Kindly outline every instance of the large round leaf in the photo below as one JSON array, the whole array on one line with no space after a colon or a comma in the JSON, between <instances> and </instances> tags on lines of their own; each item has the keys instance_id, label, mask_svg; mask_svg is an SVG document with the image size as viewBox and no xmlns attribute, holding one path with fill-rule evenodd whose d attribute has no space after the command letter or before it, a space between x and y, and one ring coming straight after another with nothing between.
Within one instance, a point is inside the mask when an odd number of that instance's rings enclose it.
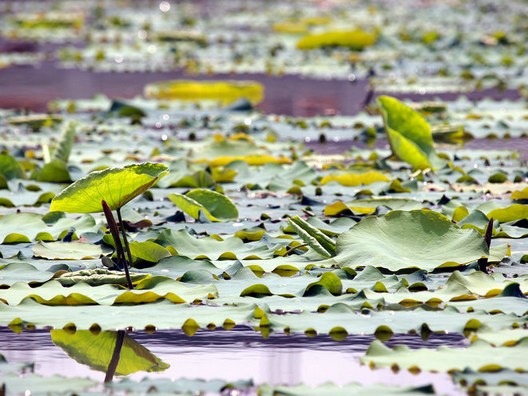
<instances>
[{"instance_id":1,"label":"large round leaf","mask_svg":"<svg viewBox=\"0 0 528 396\"><path fill-rule=\"evenodd\" d=\"M117 339L117 332L113 331L105 331L98 334L93 333L87 330L79 330L72 334L72 333L65 330L57 329L50 332L53 343L61 348L72 358L82 364L87 365L93 369L104 372L108 369ZM117 364L116 374L121 375L127 375L139 371L156 372L163 371L170 366L165 363L140 344L127 335L125 336L118 365Z\"/></svg>"},{"instance_id":2,"label":"large round leaf","mask_svg":"<svg viewBox=\"0 0 528 396\"><path fill-rule=\"evenodd\" d=\"M185 195L174 193L169 195L168 197L173 203L190 216L195 219L199 219L201 211L210 221L221 221L232 220L238 218L238 210L231 200L226 196L214 191L206 189L195 189L190 191Z\"/></svg>"},{"instance_id":3,"label":"large round leaf","mask_svg":"<svg viewBox=\"0 0 528 396\"><path fill-rule=\"evenodd\" d=\"M130 165L123 167L116 167L94 172L76 181L56 196L51 202L50 211L58 211L78 213L102 212L101 200L105 200L112 210L119 209L128 202L142 193L155 184L157 180L168 173L168 169L165 165L156 163L143 163Z\"/></svg>"},{"instance_id":4,"label":"large round leaf","mask_svg":"<svg viewBox=\"0 0 528 396\"><path fill-rule=\"evenodd\" d=\"M335 258L341 266L357 267L370 265L385 268L393 272L408 268L419 268L429 271L439 267L456 267L478 259L489 254L487 246L480 234L474 230L462 229L453 223L444 215L428 210L416 210L412 211L393 211L382 217L370 217L361 221L350 230L342 234L337 241L337 254Z\"/></svg>"}]
</instances>

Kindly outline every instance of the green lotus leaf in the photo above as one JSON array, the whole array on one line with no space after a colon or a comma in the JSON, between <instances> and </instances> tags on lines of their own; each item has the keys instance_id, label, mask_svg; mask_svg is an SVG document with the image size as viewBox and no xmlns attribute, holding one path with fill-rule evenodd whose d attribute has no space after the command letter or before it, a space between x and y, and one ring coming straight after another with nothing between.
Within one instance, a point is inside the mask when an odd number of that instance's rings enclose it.
<instances>
[{"instance_id":1,"label":"green lotus leaf","mask_svg":"<svg viewBox=\"0 0 528 396\"><path fill-rule=\"evenodd\" d=\"M118 209L153 186L157 180L167 174L168 170L165 165L156 163L133 164L123 167L110 168L100 171L96 171L76 181L61 192L51 202L50 211L58 211L78 213L102 212L101 200L105 200L112 210Z\"/></svg>"},{"instance_id":2,"label":"green lotus leaf","mask_svg":"<svg viewBox=\"0 0 528 396\"><path fill-rule=\"evenodd\" d=\"M353 383L344 385L328 384L323 384L315 386L302 385L286 386L279 386L263 385L259 387L259 396L343 396L354 395L359 396L382 395L393 396L391 395L408 396L422 396L435 394L435 390L432 386L428 385L417 387L390 385L374 384L368 385L361 383Z\"/></svg>"},{"instance_id":3,"label":"green lotus leaf","mask_svg":"<svg viewBox=\"0 0 528 396\"><path fill-rule=\"evenodd\" d=\"M117 331L105 331L95 334L88 330L79 330L72 334L70 331L59 329L50 331L52 342L61 348L72 358L78 362L88 366L92 369L105 372L107 371L114 351L118 336ZM169 366L129 336L125 334L117 367L115 373L118 375L128 375L139 371L154 372L158 372L166 370Z\"/></svg>"},{"instance_id":4,"label":"green lotus leaf","mask_svg":"<svg viewBox=\"0 0 528 396\"><path fill-rule=\"evenodd\" d=\"M27 373L22 376L19 373L15 374L8 374L2 375L2 382L11 394L24 394L27 392L33 394L82 394L84 390L87 392L99 383L99 382L92 379L75 377L67 376L69 377L54 375L40 375L32 373Z\"/></svg>"},{"instance_id":5,"label":"green lotus leaf","mask_svg":"<svg viewBox=\"0 0 528 396\"><path fill-rule=\"evenodd\" d=\"M484 341L494 346L512 346L528 338L528 329L506 329L499 331L481 331L480 329L469 338L473 342L480 340Z\"/></svg>"},{"instance_id":6,"label":"green lotus leaf","mask_svg":"<svg viewBox=\"0 0 528 396\"><path fill-rule=\"evenodd\" d=\"M325 47L343 47L351 49L351 50L360 51L367 47L374 45L377 40L377 34L359 29L355 30L338 30L306 35L299 40L296 45L298 49L305 50L310 50Z\"/></svg>"},{"instance_id":7,"label":"green lotus leaf","mask_svg":"<svg viewBox=\"0 0 528 396\"><path fill-rule=\"evenodd\" d=\"M154 242L150 241L138 242L139 241L134 241L130 243L130 249L133 257L137 260L137 259L153 263L158 263L161 259L171 256L170 252L165 248Z\"/></svg>"},{"instance_id":8,"label":"green lotus leaf","mask_svg":"<svg viewBox=\"0 0 528 396\"><path fill-rule=\"evenodd\" d=\"M462 229L455 225L446 217L439 213L427 210L417 210L413 211L393 211L382 217L370 217L361 221L349 231L342 234L337 241L337 254L334 259L340 266L349 266L353 268L370 265L387 269L394 272L407 268L419 268L431 271L440 267L457 267L489 255L489 250L482 237L477 231Z\"/></svg>"},{"instance_id":9,"label":"green lotus leaf","mask_svg":"<svg viewBox=\"0 0 528 396\"><path fill-rule=\"evenodd\" d=\"M457 372L453 373L453 381L456 383L462 383L466 386L478 385L479 392L482 388L486 388L497 385L497 388L488 390L487 394L503 395L519 393L527 393L528 389L528 379L525 373L517 372L510 370L503 370L495 372L478 372L471 370L466 370L463 372ZM510 386L501 384L513 384ZM484 386L481 384L486 384L489 386ZM486 392L487 389L483 391Z\"/></svg>"},{"instance_id":10,"label":"green lotus leaf","mask_svg":"<svg viewBox=\"0 0 528 396\"><path fill-rule=\"evenodd\" d=\"M226 389L247 390L248 394L254 388L253 380L248 380L226 381L218 379L207 380L201 379L194 379L182 378L173 380L153 378L144 378L139 381L129 378L125 378L119 381L115 381L105 386L119 393L127 394L146 393L155 389L159 393L168 395L171 394L196 395L209 394L221 394Z\"/></svg>"},{"instance_id":11,"label":"green lotus leaf","mask_svg":"<svg viewBox=\"0 0 528 396\"><path fill-rule=\"evenodd\" d=\"M8 264L0 268L0 286L10 286L17 282L25 282L33 286L35 283L43 283L51 279L55 275L51 272L39 271L34 265L22 262L20 263L14 263Z\"/></svg>"},{"instance_id":12,"label":"green lotus leaf","mask_svg":"<svg viewBox=\"0 0 528 396\"><path fill-rule=\"evenodd\" d=\"M528 187L523 188L525 189L513 191L511 195L511 199L514 200L519 201L524 200L528 200Z\"/></svg>"},{"instance_id":13,"label":"green lotus leaf","mask_svg":"<svg viewBox=\"0 0 528 396\"><path fill-rule=\"evenodd\" d=\"M270 250L264 242L260 241L244 243L239 238L233 237L220 241L211 237L198 238L191 235L185 230L174 231L168 229L161 232L154 242L166 247L171 245L179 255L186 256L194 259L198 259L206 258L212 260L247 259L251 261L254 259L267 259L273 257L273 250Z\"/></svg>"},{"instance_id":14,"label":"green lotus leaf","mask_svg":"<svg viewBox=\"0 0 528 396\"><path fill-rule=\"evenodd\" d=\"M69 157L72 150L77 129L77 123L73 121L69 121L64 127L60 137L58 143L53 152L52 160L60 160L64 162L64 163L68 163Z\"/></svg>"},{"instance_id":15,"label":"green lotus leaf","mask_svg":"<svg viewBox=\"0 0 528 396\"><path fill-rule=\"evenodd\" d=\"M324 185L331 182L336 182L342 185L347 186L353 186L366 185L371 184L377 182L385 182L390 180L386 174L376 171L369 171L362 173L353 173L335 174L331 174L327 175L322 178L320 183Z\"/></svg>"},{"instance_id":16,"label":"green lotus leaf","mask_svg":"<svg viewBox=\"0 0 528 396\"><path fill-rule=\"evenodd\" d=\"M528 372L528 361L524 358L528 348L528 338L523 340L514 347L494 347L483 341L478 341L466 348L452 348L443 346L434 351L428 348L413 349L403 346L399 346L392 349L375 340L367 351L365 356L361 360L366 363L381 367L397 366L402 369L417 367L422 370L447 372L452 371L462 371L466 369L485 372L506 369Z\"/></svg>"},{"instance_id":17,"label":"green lotus leaf","mask_svg":"<svg viewBox=\"0 0 528 396\"><path fill-rule=\"evenodd\" d=\"M15 238L22 242L26 242L32 240L34 240L38 233L47 230L46 224L42 221L42 217L40 215L31 213L13 213L15 214L10 214L0 217L0 239L3 243L14 242L14 234L25 236L25 241L20 240L20 238Z\"/></svg>"},{"instance_id":18,"label":"green lotus leaf","mask_svg":"<svg viewBox=\"0 0 528 396\"><path fill-rule=\"evenodd\" d=\"M216 182L213 178L210 173L205 171L201 170L191 174L185 175L176 181L171 183L171 187L179 187L202 188L206 188L214 186Z\"/></svg>"},{"instance_id":19,"label":"green lotus leaf","mask_svg":"<svg viewBox=\"0 0 528 396\"><path fill-rule=\"evenodd\" d=\"M66 162L60 159L53 159L53 160L45 164L42 168L37 170L32 173L31 178L41 182L60 183L67 183L72 181L70 174L68 170Z\"/></svg>"},{"instance_id":20,"label":"green lotus leaf","mask_svg":"<svg viewBox=\"0 0 528 396\"><path fill-rule=\"evenodd\" d=\"M335 296L337 295L341 295L342 291L342 282L336 274L329 272L323 274L319 280L308 285L304 293L304 296L308 297L316 295L320 293L324 290Z\"/></svg>"},{"instance_id":21,"label":"green lotus leaf","mask_svg":"<svg viewBox=\"0 0 528 396\"><path fill-rule=\"evenodd\" d=\"M502 223L524 219L528 219L528 205L520 204L514 204L503 208L497 208L492 210L487 213L488 218L492 218Z\"/></svg>"},{"instance_id":22,"label":"green lotus leaf","mask_svg":"<svg viewBox=\"0 0 528 396\"><path fill-rule=\"evenodd\" d=\"M350 211L355 214L361 215L362 214L374 214L379 207L386 207L395 210L411 210L420 209L424 206L423 203L415 199L408 198L378 197L365 199L358 199L351 201L345 203L341 201L337 201L325 207L324 212L325 216L337 216L346 211Z\"/></svg>"},{"instance_id":23,"label":"green lotus leaf","mask_svg":"<svg viewBox=\"0 0 528 396\"><path fill-rule=\"evenodd\" d=\"M370 311L366 316L358 315L357 307L343 299L342 302L333 302L337 297L327 297L327 309L322 313L305 310L298 314L298 310L309 306L297 301L297 312L291 313L266 313L269 323L269 329L277 331L283 331L287 328L290 333L303 333L308 329L313 329L319 334L328 334L336 327L341 327L349 334L374 334L380 326L386 326L395 334L404 334L412 331L421 333L424 322L432 332L464 333L471 321L480 323L480 326L495 331L511 328L512 324L519 323L520 319L517 315L490 315L484 312L460 313L457 309L451 308L440 310L417 308L413 310L400 310L396 314L394 310ZM374 305L376 300L370 300ZM274 306L281 306L275 302ZM263 299L264 304L267 299Z\"/></svg>"},{"instance_id":24,"label":"green lotus leaf","mask_svg":"<svg viewBox=\"0 0 528 396\"><path fill-rule=\"evenodd\" d=\"M0 325L29 323L33 324L38 328L51 327L60 329L71 323L75 324L77 330L89 330L95 323L103 330L108 330L131 327L135 329L142 329L153 326L160 329L174 329L181 328L188 318L192 318L199 324L200 328L206 328L210 323L221 327L225 322L239 324L247 324L253 317L255 308L254 304L243 304L239 306L224 306L220 309L216 306L184 304L176 304L166 299L147 304L127 304L115 306L109 305L85 305L81 308L74 306L60 305L52 306L40 304L31 299L26 299L15 306L0 304ZM105 288L112 288L108 284Z\"/></svg>"},{"instance_id":25,"label":"green lotus leaf","mask_svg":"<svg viewBox=\"0 0 528 396\"><path fill-rule=\"evenodd\" d=\"M265 296L269 296L273 294L266 285L260 284L256 284L248 287L243 290L240 294L241 297L246 297L246 296L259 298Z\"/></svg>"},{"instance_id":26,"label":"green lotus leaf","mask_svg":"<svg viewBox=\"0 0 528 396\"><path fill-rule=\"evenodd\" d=\"M392 151L399 159L408 163L415 169L421 169L434 168L437 161L430 125L419 113L396 99L388 96L381 96L376 99L382 111L384 124Z\"/></svg>"},{"instance_id":27,"label":"green lotus leaf","mask_svg":"<svg viewBox=\"0 0 528 396\"><path fill-rule=\"evenodd\" d=\"M83 260L99 258L112 252L110 248L99 245L84 243L70 242L72 243L64 242L38 242L33 248L33 253L35 257L43 258L51 260Z\"/></svg>"},{"instance_id":28,"label":"green lotus leaf","mask_svg":"<svg viewBox=\"0 0 528 396\"><path fill-rule=\"evenodd\" d=\"M6 154L0 154L0 188L7 188L7 181L17 178L24 178L24 170L14 157Z\"/></svg>"},{"instance_id":29,"label":"green lotus leaf","mask_svg":"<svg viewBox=\"0 0 528 396\"><path fill-rule=\"evenodd\" d=\"M194 189L184 195L175 193L169 195L168 198L176 205L186 213L195 219L199 219L201 211L210 221L224 221L236 219L238 218L238 210L232 201L226 196L215 191L204 189Z\"/></svg>"},{"instance_id":30,"label":"green lotus leaf","mask_svg":"<svg viewBox=\"0 0 528 396\"><path fill-rule=\"evenodd\" d=\"M133 290L124 290L117 285L120 280L116 276L116 284L105 282L96 287L82 281L69 286L63 286L60 281L54 280L47 282L41 286L32 288L27 284L20 282L14 284L3 292L1 299L11 305L17 305L28 299L34 300L41 304L56 306L67 305L110 305L150 303L165 299L175 303L183 303L187 301L202 300L216 297L218 293L217 288L210 284L202 284L196 285L183 283L164 277L150 277L142 275L133 277L137 287ZM106 275L107 280L113 278Z\"/></svg>"}]
</instances>

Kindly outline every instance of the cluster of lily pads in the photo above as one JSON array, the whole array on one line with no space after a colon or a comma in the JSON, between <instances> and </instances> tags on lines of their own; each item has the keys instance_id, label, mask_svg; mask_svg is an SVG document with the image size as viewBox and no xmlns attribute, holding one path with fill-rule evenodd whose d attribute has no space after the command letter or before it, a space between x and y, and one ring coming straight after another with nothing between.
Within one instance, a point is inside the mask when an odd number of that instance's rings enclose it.
<instances>
[{"instance_id":1,"label":"cluster of lily pads","mask_svg":"<svg viewBox=\"0 0 528 396\"><path fill-rule=\"evenodd\" d=\"M525 152L464 149L459 146L472 124L476 135L491 130L482 125L504 122L504 134L523 139L526 110L517 104L502 113L487 114L490 103L405 104L386 96L378 98L376 113L355 116L300 119L212 107L197 108L187 104L151 99L111 103L106 100L55 102L55 115L20 115L5 109L0 115L0 255L0 324L18 332L39 328L53 328L52 340L80 360L87 359L78 346L110 331L181 329L187 335L242 326L268 337L280 334L328 335L336 341L359 335L373 335L377 338L360 360L376 369L449 372L461 386L481 391L522 392L528 384L526 375L528 259L528 189ZM410 333L426 339L432 334L456 333L467 337L467 346L417 349L384 345L392 336ZM321 156L318 152L345 137L371 147ZM0 364L9 387L16 386L20 365ZM136 370L159 371L167 367L158 358L146 359ZM416 394L434 389L387 388L382 391L375 387L370 392ZM311 391L346 394L359 385L337 388L326 384ZM209 391L218 385L192 383L185 389ZM284 389L261 385L261 394L280 394ZM58 379L26 376L40 386ZM287 388L293 394L309 394L306 388ZM77 391L94 385L81 381ZM171 390L183 385L178 382L167 385ZM130 387L126 381L111 386ZM321 141L307 147L306 140Z\"/></svg>"},{"instance_id":2,"label":"cluster of lily pads","mask_svg":"<svg viewBox=\"0 0 528 396\"><path fill-rule=\"evenodd\" d=\"M27 39L45 42L73 43L77 45L61 47L56 54L63 67L73 67L101 71L141 71L181 69L191 73L266 73L275 75L292 74L321 78L333 78L352 81L374 75L371 84L386 92L461 92L490 87L519 89L526 85L526 23L523 17L525 3L521 0L499 5L488 0L469 3L464 1L424 3L420 1L407 2L403 5L396 5L391 1L378 0L365 3L357 2L352 6L346 2L285 2L208 1L204 3L160 1L157 8L150 3L124 3L117 9L113 2L57 2L50 10L36 2L12 3L2 15L0 35L12 39Z\"/></svg>"}]
</instances>

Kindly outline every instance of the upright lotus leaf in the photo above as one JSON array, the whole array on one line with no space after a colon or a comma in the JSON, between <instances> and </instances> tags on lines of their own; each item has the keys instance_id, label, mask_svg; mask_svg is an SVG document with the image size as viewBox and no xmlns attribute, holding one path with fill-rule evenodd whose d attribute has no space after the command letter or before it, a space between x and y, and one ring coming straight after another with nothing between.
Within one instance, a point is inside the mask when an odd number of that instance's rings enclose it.
<instances>
[{"instance_id":1,"label":"upright lotus leaf","mask_svg":"<svg viewBox=\"0 0 528 396\"><path fill-rule=\"evenodd\" d=\"M324 257L328 258L334 256L336 252L335 242L321 231L317 228L311 225L298 216L295 216L287 220L302 240L318 253Z\"/></svg>"},{"instance_id":2,"label":"upright lotus leaf","mask_svg":"<svg viewBox=\"0 0 528 396\"><path fill-rule=\"evenodd\" d=\"M469 229L463 229L454 224L445 216L439 213L428 210L415 210L411 211L392 211L383 217L370 217L362 220L349 231L342 234L337 241L337 255L334 259L342 266L359 267L370 265L387 269L394 272L409 268L418 268L431 271L439 267L457 267L489 255L489 250L483 238L477 231Z\"/></svg>"},{"instance_id":3,"label":"upright lotus leaf","mask_svg":"<svg viewBox=\"0 0 528 396\"><path fill-rule=\"evenodd\" d=\"M32 179L42 182L59 183L68 183L72 181L66 162L60 159L54 159L47 163L40 169L35 170L31 175Z\"/></svg>"},{"instance_id":4,"label":"upright lotus leaf","mask_svg":"<svg viewBox=\"0 0 528 396\"><path fill-rule=\"evenodd\" d=\"M52 156L52 160L60 160L67 164L74 142L75 136L77 129L77 123L73 121L69 121L65 126L59 139L57 146L56 146Z\"/></svg>"},{"instance_id":5,"label":"upright lotus leaf","mask_svg":"<svg viewBox=\"0 0 528 396\"><path fill-rule=\"evenodd\" d=\"M7 188L7 181L16 178L24 178L24 170L15 158L9 155L5 154L0 154L0 189Z\"/></svg>"},{"instance_id":6,"label":"upright lotus leaf","mask_svg":"<svg viewBox=\"0 0 528 396\"><path fill-rule=\"evenodd\" d=\"M86 365L95 370L106 372L110 363L117 339L117 332L113 331L106 331L96 334L88 330L79 330L74 333L60 329L50 331L52 342L61 348L73 359L82 364ZM126 375L141 371L152 372L158 372L166 370L169 366L126 334L125 337L116 371L117 375Z\"/></svg>"},{"instance_id":7,"label":"upright lotus leaf","mask_svg":"<svg viewBox=\"0 0 528 396\"><path fill-rule=\"evenodd\" d=\"M380 96L377 100L382 112L384 124L392 151L399 159L408 163L415 169L421 169L434 168L438 160L434 149L431 128L427 121L416 111L392 97L386 96Z\"/></svg>"},{"instance_id":8,"label":"upright lotus leaf","mask_svg":"<svg viewBox=\"0 0 528 396\"><path fill-rule=\"evenodd\" d=\"M168 169L165 165L157 163L141 163L120 167L116 167L94 172L76 181L57 195L51 202L50 211L59 211L79 213L102 212L101 200L105 200L112 210L117 210L134 198L146 191L162 177L168 173Z\"/></svg>"},{"instance_id":9,"label":"upright lotus leaf","mask_svg":"<svg viewBox=\"0 0 528 396\"><path fill-rule=\"evenodd\" d=\"M195 219L200 219L200 212L204 214L208 219L214 222L232 220L238 218L238 211L235 205L228 197L215 191L200 188L189 191L186 195L176 193L170 194L168 197L173 203L190 216Z\"/></svg>"}]
</instances>

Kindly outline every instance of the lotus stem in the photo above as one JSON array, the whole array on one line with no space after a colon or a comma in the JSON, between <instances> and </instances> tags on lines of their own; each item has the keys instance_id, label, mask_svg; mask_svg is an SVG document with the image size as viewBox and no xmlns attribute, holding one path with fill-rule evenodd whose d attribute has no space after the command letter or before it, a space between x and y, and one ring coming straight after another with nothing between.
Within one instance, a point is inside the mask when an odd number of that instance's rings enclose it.
<instances>
[{"instance_id":1,"label":"lotus stem","mask_svg":"<svg viewBox=\"0 0 528 396\"><path fill-rule=\"evenodd\" d=\"M127 239L126 232L122 218L120 209L119 207L116 211L118 216L119 225L121 230L122 235L125 249L128 259L129 264L132 265L133 260L129 244Z\"/></svg>"},{"instance_id":2,"label":"lotus stem","mask_svg":"<svg viewBox=\"0 0 528 396\"><path fill-rule=\"evenodd\" d=\"M119 234L119 229L115 221L115 219L110 208L106 202L107 201L102 200L102 205L105 216L111 233L114 240L115 245L119 263L124 265L123 266L129 290L133 290L133 285L130 276L128 267L128 263L125 257L125 255Z\"/></svg>"},{"instance_id":3,"label":"lotus stem","mask_svg":"<svg viewBox=\"0 0 528 396\"><path fill-rule=\"evenodd\" d=\"M113 354L111 359L105 376L104 383L108 383L111 382L116 371L120 358L121 351L125 336L125 330L118 330L117 333L116 343L114 349Z\"/></svg>"},{"instance_id":4,"label":"lotus stem","mask_svg":"<svg viewBox=\"0 0 528 396\"><path fill-rule=\"evenodd\" d=\"M485 231L484 240L488 248L489 249L491 245L492 234L493 228L493 218L490 218ZM480 271L487 272L488 259L489 258L485 257L480 259L477 262L479 266Z\"/></svg>"}]
</instances>

